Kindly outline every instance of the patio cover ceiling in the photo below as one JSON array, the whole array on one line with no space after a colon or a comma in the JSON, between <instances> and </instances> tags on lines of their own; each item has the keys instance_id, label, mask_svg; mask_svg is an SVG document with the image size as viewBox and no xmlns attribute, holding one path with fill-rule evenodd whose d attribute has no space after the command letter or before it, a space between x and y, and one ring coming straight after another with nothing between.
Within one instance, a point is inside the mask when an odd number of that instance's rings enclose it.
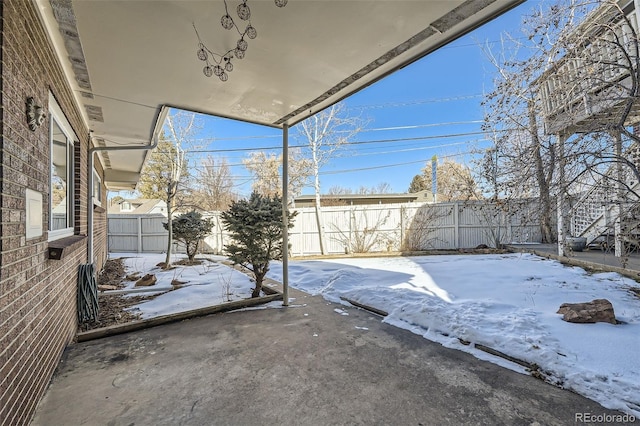
<instances>
[{"instance_id":1,"label":"patio cover ceiling","mask_svg":"<svg viewBox=\"0 0 640 426\"><path fill-rule=\"evenodd\" d=\"M41 15L97 146L111 147L149 144L162 124L167 106L279 128L297 123L431 52L512 8L524 0L377 0L336 1L290 0L283 9L270 0L249 0L252 26L257 29L258 37L249 41L245 59L233 59L234 68L226 82L203 74L204 63L197 58L198 40L194 26L204 44L214 52L223 53L235 46L239 38L238 32L225 30L219 22L225 10L223 1L178 0L137 1L36 0ZM134 188L148 151L104 151L105 183L112 188ZM237 1L228 0L229 13L243 30L246 25L236 14Z\"/></svg>"}]
</instances>

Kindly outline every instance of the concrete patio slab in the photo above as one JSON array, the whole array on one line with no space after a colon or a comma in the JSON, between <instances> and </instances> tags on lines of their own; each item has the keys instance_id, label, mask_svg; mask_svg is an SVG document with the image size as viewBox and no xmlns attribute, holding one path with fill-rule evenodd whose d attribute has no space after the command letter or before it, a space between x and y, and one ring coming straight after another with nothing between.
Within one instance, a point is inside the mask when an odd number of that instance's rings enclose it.
<instances>
[{"instance_id":1,"label":"concrete patio slab","mask_svg":"<svg viewBox=\"0 0 640 426\"><path fill-rule=\"evenodd\" d=\"M426 340L419 336L383 323L379 317L363 310L328 303L324 299L293 290L290 295L296 299L289 308L240 311L193 319L74 345L68 348L46 395L40 404L32 425L321 425L362 424L370 425L515 424L571 425L581 413L619 415L578 395ZM349 315L334 311L338 307Z\"/></svg>"}]
</instances>

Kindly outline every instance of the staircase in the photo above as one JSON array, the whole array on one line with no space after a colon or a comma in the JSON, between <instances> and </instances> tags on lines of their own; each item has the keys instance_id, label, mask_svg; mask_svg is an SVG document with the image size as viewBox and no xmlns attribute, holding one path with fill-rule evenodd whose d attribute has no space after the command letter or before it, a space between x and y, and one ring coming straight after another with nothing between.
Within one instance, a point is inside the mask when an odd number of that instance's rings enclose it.
<instances>
[{"instance_id":1,"label":"staircase","mask_svg":"<svg viewBox=\"0 0 640 426\"><path fill-rule=\"evenodd\" d=\"M625 126L638 125L640 121L640 98L636 97L637 71L634 64L637 57L637 38L639 24L638 1L605 2L595 9L565 37L566 51L535 82L545 134L565 135L603 131L608 123L624 122ZM617 227L624 244L640 245L640 224L640 197L628 193L620 198L615 180L617 169L614 164L605 175L571 207L569 234L576 237L586 237L588 244L600 236L613 236ZM640 148L634 143L632 148L624 155L638 167L640 163ZM640 186L636 177L628 172L625 178L627 187L637 193Z\"/></svg>"},{"instance_id":2,"label":"staircase","mask_svg":"<svg viewBox=\"0 0 640 426\"><path fill-rule=\"evenodd\" d=\"M615 200L616 190L614 184L604 184L608 180L604 177L572 207L571 216L571 233L575 236L585 237L588 244L600 236L607 235L615 236L615 223L619 214L621 221L620 226L624 241L638 247L638 236L640 236L640 201L634 201L622 200L621 204ZM634 192L640 191L640 184L636 182L626 182Z\"/></svg>"},{"instance_id":3,"label":"staircase","mask_svg":"<svg viewBox=\"0 0 640 426\"><path fill-rule=\"evenodd\" d=\"M587 244L591 243L593 240L602 235L609 234L613 234L616 213L614 209L615 205L610 201L615 194L615 189L600 184L600 181L578 201L573 207L571 213L571 236L587 237Z\"/></svg>"}]
</instances>

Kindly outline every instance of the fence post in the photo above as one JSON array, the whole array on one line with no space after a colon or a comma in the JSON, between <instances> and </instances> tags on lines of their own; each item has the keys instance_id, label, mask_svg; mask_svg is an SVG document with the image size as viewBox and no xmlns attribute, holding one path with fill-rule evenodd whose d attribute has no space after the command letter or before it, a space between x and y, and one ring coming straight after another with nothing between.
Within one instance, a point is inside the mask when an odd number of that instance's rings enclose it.
<instances>
[{"instance_id":1,"label":"fence post","mask_svg":"<svg viewBox=\"0 0 640 426\"><path fill-rule=\"evenodd\" d=\"M454 222L454 248L459 250L460 246L460 241L459 236L460 238L459 210L459 206L458 202L454 202L453 218Z\"/></svg>"},{"instance_id":2,"label":"fence post","mask_svg":"<svg viewBox=\"0 0 640 426\"><path fill-rule=\"evenodd\" d=\"M138 215L136 223L137 229L137 253L141 253L142 251L142 217Z\"/></svg>"},{"instance_id":3,"label":"fence post","mask_svg":"<svg viewBox=\"0 0 640 426\"><path fill-rule=\"evenodd\" d=\"M509 243L515 241L514 237L513 228L513 214L512 214L510 206L509 205L508 214L508 223L509 227L508 232L508 239L505 240L505 243ZM522 231L519 233L522 234ZM505 221L506 223L506 218Z\"/></svg>"},{"instance_id":4,"label":"fence post","mask_svg":"<svg viewBox=\"0 0 640 426\"><path fill-rule=\"evenodd\" d=\"M405 206L401 205L400 206L400 234L399 249L401 250L404 245L404 218Z\"/></svg>"},{"instance_id":5,"label":"fence post","mask_svg":"<svg viewBox=\"0 0 640 426\"><path fill-rule=\"evenodd\" d=\"M217 230L216 237L216 251L219 256L223 253L224 242L223 241L223 227L220 220L220 211L216 211L215 218L216 216L216 226Z\"/></svg>"},{"instance_id":6,"label":"fence post","mask_svg":"<svg viewBox=\"0 0 640 426\"><path fill-rule=\"evenodd\" d=\"M305 211L299 211L298 215L299 219L294 223L294 230L297 226L299 229L299 239L298 246L299 244L298 251L300 256L304 256L306 252L305 237L304 238L305 221L304 216L305 218Z\"/></svg>"}]
</instances>

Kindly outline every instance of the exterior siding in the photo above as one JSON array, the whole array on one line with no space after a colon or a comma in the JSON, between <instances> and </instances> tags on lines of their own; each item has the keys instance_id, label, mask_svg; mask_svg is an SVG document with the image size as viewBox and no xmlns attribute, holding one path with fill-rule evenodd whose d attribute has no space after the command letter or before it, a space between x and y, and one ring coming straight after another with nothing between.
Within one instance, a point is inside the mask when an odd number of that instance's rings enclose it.
<instances>
[{"instance_id":1,"label":"exterior siding","mask_svg":"<svg viewBox=\"0 0 640 426\"><path fill-rule=\"evenodd\" d=\"M1 83L0 160L0 425L28 424L40 399L45 391L65 347L72 342L77 328L76 299L78 266L87 261L86 238L66 248L63 260L49 260L47 255L48 243L46 230L49 219L50 168L49 117L35 132L28 129L25 113L25 100L31 96L48 112L49 90L53 94L75 132L74 213L74 230L76 235L87 235L87 171L88 131L73 100L73 96L39 19L33 3L25 0L4 0L0 3ZM26 188L40 192L43 198L43 236L31 239L26 239ZM106 257L106 213L96 215L96 250L100 268Z\"/></svg>"}]
</instances>

